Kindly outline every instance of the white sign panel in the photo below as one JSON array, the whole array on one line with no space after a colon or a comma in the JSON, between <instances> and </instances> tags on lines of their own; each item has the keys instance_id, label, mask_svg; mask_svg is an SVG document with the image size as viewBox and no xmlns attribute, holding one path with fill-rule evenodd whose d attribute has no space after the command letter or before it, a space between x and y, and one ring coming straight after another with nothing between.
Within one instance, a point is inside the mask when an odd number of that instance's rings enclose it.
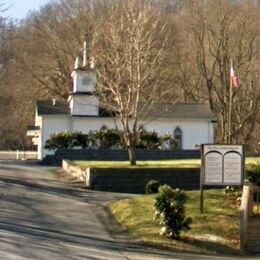
<instances>
[{"instance_id":1,"label":"white sign panel","mask_svg":"<svg viewBox=\"0 0 260 260\"><path fill-rule=\"evenodd\" d=\"M218 153L213 152L209 152L205 157L205 165L208 167L205 167L205 182L208 183L217 183L222 181L222 171L218 170L221 169L222 169L222 155Z\"/></svg>"},{"instance_id":2,"label":"white sign panel","mask_svg":"<svg viewBox=\"0 0 260 260\"><path fill-rule=\"evenodd\" d=\"M241 183L241 179L242 159L240 154L234 152L230 152L224 155L224 182L232 184L233 183Z\"/></svg>"},{"instance_id":3,"label":"white sign panel","mask_svg":"<svg viewBox=\"0 0 260 260\"><path fill-rule=\"evenodd\" d=\"M203 184L208 185L241 185L243 180L244 165L244 161L243 146L241 145L203 145L202 156L203 178Z\"/></svg>"}]
</instances>

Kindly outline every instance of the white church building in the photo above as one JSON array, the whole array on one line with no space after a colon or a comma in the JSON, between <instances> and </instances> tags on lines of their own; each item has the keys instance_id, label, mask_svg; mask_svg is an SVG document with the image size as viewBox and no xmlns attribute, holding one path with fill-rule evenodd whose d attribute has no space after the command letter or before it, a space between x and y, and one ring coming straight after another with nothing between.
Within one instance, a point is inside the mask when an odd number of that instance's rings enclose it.
<instances>
[{"instance_id":1,"label":"white church building","mask_svg":"<svg viewBox=\"0 0 260 260\"><path fill-rule=\"evenodd\" d=\"M103 126L110 128L115 128L115 124L111 114L100 107L98 94L96 90L97 78L97 74L93 64L88 64L84 61L83 66L79 66L77 61L73 73L72 71L73 85L73 91L70 95L67 101L59 101L55 100L47 101L37 101L35 120L35 126L28 129L27 135L33 137L33 143L37 145L38 159L42 159L49 154L53 154L54 151L46 150L44 147L46 142L52 134L64 131L80 131L87 134L90 130L98 130ZM158 109L155 107L156 114L151 115L152 120L145 124L146 131L155 131L161 134L171 133L178 143L180 149L195 149L196 144L208 143L212 143L214 138L213 127L215 122L215 118L208 104L183 103L163 104L158 105Z\"/></svg>"}]
</instances>

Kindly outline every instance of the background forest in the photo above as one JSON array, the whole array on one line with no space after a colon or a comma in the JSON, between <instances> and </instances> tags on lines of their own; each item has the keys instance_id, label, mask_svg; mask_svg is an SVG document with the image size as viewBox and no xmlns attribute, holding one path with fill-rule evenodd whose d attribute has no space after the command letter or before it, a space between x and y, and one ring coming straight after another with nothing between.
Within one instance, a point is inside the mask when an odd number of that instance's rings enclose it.
<instances>
[{"instance_id":1,"label":"background forest","mask_svg":"<svg viewBox=\"0 0 260 260\"><path fill-rule=\"evenodd\" d=\"M233 91L232 129L231 133L232 143L245 143L248 151L260 152L260 88L259 77L260 61L259 57L260 1L202 0L59 0L51 2L21 21L13 21L5 17L3 0L1 5L0 32L0 150L13 149L31 149L31 145L26 135L27 126L34 124L34 118L36 101L54 98L61 100L66 100L72 88L71 72L74 65L75 57L82 53L83 41L87 42L88 55L95 58L95 62L99 76L98 89L105 90L107 85L113 83L119 75L125 84L129 84L127 74L123 72L129 68L125 65L130 53L134 50L142 62L141 82L145 82L145 92L150 91L150 97L158 102L208 102L217 116L216 135L216 142L225 143L228 138L228 118L230 75L231 59L239 79L239 87ZM149 60L147 53L153 53L154 60ZM119 59L114 59L116 53L120 53ZM107 98L102 91L102 100Z\"/></svg>"}]
</instances>

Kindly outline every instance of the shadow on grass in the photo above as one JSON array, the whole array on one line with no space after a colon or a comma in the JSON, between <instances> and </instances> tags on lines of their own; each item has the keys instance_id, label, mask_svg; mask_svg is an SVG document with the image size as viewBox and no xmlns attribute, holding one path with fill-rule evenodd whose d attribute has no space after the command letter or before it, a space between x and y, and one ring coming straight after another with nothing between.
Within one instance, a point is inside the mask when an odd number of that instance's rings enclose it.
<instances>
[{"instance_id":1,"label":"shadow on grass","mask_svg":"<svg viewBox=\"0 0 260 260\"><path fill-rule=\"evenodd\" d=\"M180 240L175 240L174 239L172 243L160 243L149 241L145 241L143 245L150 246L160 249L165 249L169 251L174 252L188 253L197 254L221 256L235 256L239 257L246 256L252 256L251 254L240 251L240 250L224 244L220 242L203 240L187 237L185 237Z\"/></svg>"},{"instance_id":2,"label":"shadow on grass","mask_svg":"<svg viewBox=\"0 0 260 260\"><path fill-rule=\"evenodd\" d=\"M213 241L198 239L190 237L182 237L180 241L186 244L194 246L200 248L204 251L206 250L207 251L218 254L239 255L241 255L242 254L240 250L232 247L222 243L224 242Z\"/></svg>"}]
</instances>

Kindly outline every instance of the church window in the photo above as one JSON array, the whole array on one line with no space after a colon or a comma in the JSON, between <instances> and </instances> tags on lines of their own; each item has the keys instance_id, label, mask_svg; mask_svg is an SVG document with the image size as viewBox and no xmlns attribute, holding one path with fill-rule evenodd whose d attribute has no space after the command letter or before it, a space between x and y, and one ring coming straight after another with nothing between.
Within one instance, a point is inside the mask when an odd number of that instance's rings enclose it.
<instances>
[{"instance_id":1,"label":"church window","mask_svg":"<svg viewBox=\"0 0 260 260\"><path fill-rule=\"evenodd\" d=\"M174 140L175 140L177 145L177 149L180 149L178 150L182 149L182 132L180 128L178 126L174 131Z\"/></svg>"}]
</instances>

